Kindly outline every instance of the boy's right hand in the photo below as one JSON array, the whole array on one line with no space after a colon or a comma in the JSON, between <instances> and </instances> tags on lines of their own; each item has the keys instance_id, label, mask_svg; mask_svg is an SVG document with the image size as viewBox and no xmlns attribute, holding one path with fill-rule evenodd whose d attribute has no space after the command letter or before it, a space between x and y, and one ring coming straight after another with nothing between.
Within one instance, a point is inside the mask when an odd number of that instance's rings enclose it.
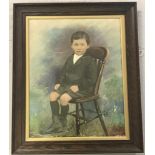
<instances>
[{"instance_id":1,"label":"boy's right hand","mask_svg":"<svg viewBox=\"0 0 155 155\"><path fill-rule=\"evenodd\" d=\"M60 84L56 84L54 87L55 91L56 90L60 87Z\"/></svg>"},{"instance_id":2,"label":"boy's right hand","mask_svg":"<svg viewBox=\"0 0 155 155\"><path fill-rule=\"evenodd\" d=\"M78 85L73 85L69 88L74 92L78 92L79 90Z\"/></svg>"}]
</instances>

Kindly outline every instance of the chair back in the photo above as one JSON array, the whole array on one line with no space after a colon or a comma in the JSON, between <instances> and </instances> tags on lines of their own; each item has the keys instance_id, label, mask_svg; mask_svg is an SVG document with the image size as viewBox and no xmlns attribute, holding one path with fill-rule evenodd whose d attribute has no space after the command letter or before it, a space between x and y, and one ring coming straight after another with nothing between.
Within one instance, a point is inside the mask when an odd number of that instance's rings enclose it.
<instances>
[{"instance_id":1,"label":"chair back","mask_svg":"<svg viewBox=\"0 0 155 155\"><path fill-rule=\"evenodd\" d=\"M97 69L97 78L94 90L94 95L98 95L98 93L99 89L102 76L105 63L106 63L108 55L109 55L109 52L107 48L103 47L91 47L87 49L87 53L96 59Z\"/></svg>"}]
</instances>

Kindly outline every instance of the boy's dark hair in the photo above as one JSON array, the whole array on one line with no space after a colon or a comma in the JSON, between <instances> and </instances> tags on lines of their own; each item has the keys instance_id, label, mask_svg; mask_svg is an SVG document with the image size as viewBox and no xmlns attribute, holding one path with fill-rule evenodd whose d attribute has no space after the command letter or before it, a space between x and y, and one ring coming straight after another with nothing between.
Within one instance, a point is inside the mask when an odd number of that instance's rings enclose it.
<instances>
[{"instance_id":1,"label":"boy's dark hair","mask_svg":"<svg viewBox=\"0 0 155 155\"><path fill-rule=\"evenodd\" d=\"M74 40L83 39L85 39L88 45L89 45L90 41L89 36L86 32L82 31L78 31L74 33L73 33L71 37L71 42L72 44Z\"/></svg>"}]
</instances>

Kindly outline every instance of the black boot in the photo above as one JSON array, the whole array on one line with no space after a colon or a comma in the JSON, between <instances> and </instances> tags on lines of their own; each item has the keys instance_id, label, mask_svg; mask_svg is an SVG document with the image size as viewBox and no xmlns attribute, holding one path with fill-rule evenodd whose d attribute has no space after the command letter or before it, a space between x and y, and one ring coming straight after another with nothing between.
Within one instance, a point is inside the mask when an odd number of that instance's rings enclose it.
<instances>
[{"instance_id":1,"label":"black boot","mask_svg":"<svg viewBox=\"0 0 155 155\"><path fill-rule=\"evenodd\" d=\"M66 131L67 129L67 114L69 110L69 105L63 106L61 104L61 111L60 120L63 127L63 130Z\"/></svg>"},{"instance_id":2,"label":"black boot","mask_svg":"<svg viewBox=\"0 0 155 155\"><path fill-rule=\"evenodd\" d=\"M52 113L52 124L46 129L45 134L49 134L54 133L61 132L62 128L62 123L60 122L59 111L59 105L57 101L53 102L50 102L51 109Z\"/></svg>"}]
</instances>

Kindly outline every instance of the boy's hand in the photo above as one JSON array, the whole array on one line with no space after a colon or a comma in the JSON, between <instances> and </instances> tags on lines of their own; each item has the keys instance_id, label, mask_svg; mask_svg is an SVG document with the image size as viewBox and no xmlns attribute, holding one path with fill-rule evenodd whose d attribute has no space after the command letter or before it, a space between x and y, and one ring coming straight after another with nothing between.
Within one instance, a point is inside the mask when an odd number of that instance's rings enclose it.
<instances>
[{"instance_id":1,"label":"boy's hand","mask_svg":"<svg viewBox=\"0 0 155 155\"><path fill-rule=\"evenodd\" d=\"M56 90L60 87L60 84L56 84L54 87L55 91Z\"/></svg>"},{"instance_id":2,"label":"boy's hand","mask_svg":"<svg viewBox=\"0 0 155 155\"><path fill-rule=\"evenodd\" d=\"M80 91L79 90L78 85L73 85L69 88L74 92Z\"/></svg>"}]
</instances>

